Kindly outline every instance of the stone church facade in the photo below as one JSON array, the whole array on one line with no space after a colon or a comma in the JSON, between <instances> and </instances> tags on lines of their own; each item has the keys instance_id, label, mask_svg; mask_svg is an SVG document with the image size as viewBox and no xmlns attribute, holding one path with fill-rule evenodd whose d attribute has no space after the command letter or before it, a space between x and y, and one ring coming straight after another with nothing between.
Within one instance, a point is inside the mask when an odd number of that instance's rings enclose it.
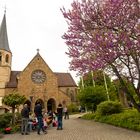
<instances>
[{"instance_id":1,"label":"stone church facade","mask_svg":"<svg viewBox=\"0 0 140 140\"><path fill-rule=\"evenodd\" d=\"M38 50L36 55L34 57L24 69L23 71L12 71L11 68L12 57L12 53L9 47L7 32L6 23L6 18L5 13L4 15L0 30L0 107L1 107L5 106L2 104L2 98L6 95L13 92L17 92L22 95L25 95L27 99L26 103L29 105L32 110L33 110L35 104L38 100L42 103L43 107L47 110L55 110L58 104L61 103L64 105L68 105L71 103L76 103L76 100L77 86L70 73L56 73L51 70L51 69L43 59L40 54Z\"/></svg>"}]
</instances>

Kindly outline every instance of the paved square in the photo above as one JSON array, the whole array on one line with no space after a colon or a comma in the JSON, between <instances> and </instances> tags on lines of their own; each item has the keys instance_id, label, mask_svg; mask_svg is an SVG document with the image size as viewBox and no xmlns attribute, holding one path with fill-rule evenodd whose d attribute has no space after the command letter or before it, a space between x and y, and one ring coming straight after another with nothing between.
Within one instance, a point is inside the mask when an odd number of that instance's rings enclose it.
<instances>
[{"instance_id":1,"label":"paved square","mask_svg":"<svg viewBox=\"0 0 140 140\"><path fill-rule=\"evenodd\" d=\"M96 122L92 121L88 121L80 119L79 120L77 115L73 115L75 116L70 116L70 119L68 120L64 120L64 129L62 130L56 130L56 127L51 128L48 130L48 134L43 134L39 135L35 132L30 133L30 135L22 135L18 133L17 134L3 135L5 136L1 139L4 140L140 140L140 133L125 129L116 127L109 125Z\"/></svg>"}]
</instances>

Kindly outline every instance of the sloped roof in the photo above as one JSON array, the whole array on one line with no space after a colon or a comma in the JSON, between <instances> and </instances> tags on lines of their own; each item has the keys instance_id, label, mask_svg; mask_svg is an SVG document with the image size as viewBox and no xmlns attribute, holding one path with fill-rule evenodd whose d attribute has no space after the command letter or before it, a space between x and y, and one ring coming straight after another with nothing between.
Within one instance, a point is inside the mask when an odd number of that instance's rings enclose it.
<instances>
[{"instance_id":1,"label":"sloped roof","mask_svg":"<svg viewBox=\"0 0 140 140\"><path fill-rule=\"evenodd\" d=\"M58 87L77 87L77 86L70 73L54 73L56 76L58 80ZM6 88L16 88L18 83L17 75L20 74L21 71L11 71L11 74L10 81L6 84Z\"/></svg>"},{"instance_id":2,"label":"sloped roof","mask_svg":"<svg viewBox=\"0 0 140 140\"><path fill-rule=\"evenodd\" d=\"M6 16L5 13L1 24L0 31L0 49L5 50L11 52L9 46L8 38L7 33L6 20Z\"/></svg>"},{"instance_id":3,"label":"sloped roof","mask_svg":"<svg viewBox=\"0 0 140 140\"><path fill-rule=\"evenodd\" d=\"M21 72L19 71L11 71L10 81L6 84L6 87L11 88L16 88L17 86L18 81L17 80L17 75Z\"/></svg>"},{"instance_id":4,"label":"sloped roof","mask_svg":"<svg viewBox=\"0 0 140 140\"><path fill-rule=\"evenodd\" d=\"M67 86L72 87L73 87L77 86L70 73L55 73L56 76L58 80L58 86L63 87L69 87Z\"/></svg>"}]
</instances>

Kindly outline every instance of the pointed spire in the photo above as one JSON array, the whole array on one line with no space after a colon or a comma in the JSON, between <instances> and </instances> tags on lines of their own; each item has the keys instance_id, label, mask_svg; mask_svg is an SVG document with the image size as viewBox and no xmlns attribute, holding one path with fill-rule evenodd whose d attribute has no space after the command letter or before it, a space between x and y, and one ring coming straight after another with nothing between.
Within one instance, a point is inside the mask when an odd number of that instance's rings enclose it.
<instances>
[{"instance_id":1,"label":"pointed spire","mask_svg":"<svg viewBox=\"0 0 140 140\"><path fill-rule=\"evenodd\" d=\"M6 20L6 13L5 11L4 16L1 24L0 31L0 49L5 50L11 52L9 48L9 45L7 33Z\"/></svg>"}]
</instances>

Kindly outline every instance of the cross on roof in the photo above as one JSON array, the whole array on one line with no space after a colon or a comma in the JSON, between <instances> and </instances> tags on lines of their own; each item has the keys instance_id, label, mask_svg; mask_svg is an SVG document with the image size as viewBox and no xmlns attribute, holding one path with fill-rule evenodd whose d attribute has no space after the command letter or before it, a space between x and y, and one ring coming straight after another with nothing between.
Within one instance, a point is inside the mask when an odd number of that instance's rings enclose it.
<instances>
[{"instance_id":1,"label":"cross on roof","mask_svg":"<svg viewBox=\"0 0 140 140\"><path fill-rule=\"evenodd\" d=\"M37 53L39 53L39 49L37 49Z\"/></svg>"}]
</instances>

